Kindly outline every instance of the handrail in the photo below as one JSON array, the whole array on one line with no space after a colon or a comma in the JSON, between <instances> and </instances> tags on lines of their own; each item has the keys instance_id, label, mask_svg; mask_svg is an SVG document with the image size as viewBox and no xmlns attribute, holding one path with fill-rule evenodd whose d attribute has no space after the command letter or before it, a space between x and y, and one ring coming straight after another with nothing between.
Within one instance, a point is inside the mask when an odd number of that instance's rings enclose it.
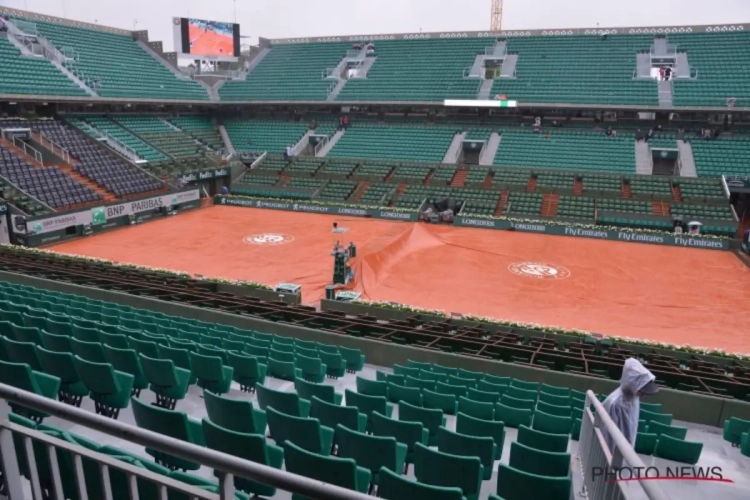
<instances>
[{"instance_id":1,"label":"handrail","mask_svg":"<svg viewBox=\"0 0 750 500\"><path fill-rule=\"evenodd\" d=\"M609 481L606 473L612 473L624 465L633 470L646 470L646 466L633 447L613 421L606 410L593 391L587 390L579 444L579 454L584 482L583 488L589 498L596 500L603 498L632 498L632 492L625 493L629 484L635 482L642 488L649 500L665 500L669 498L656 482L635 478L625 483ZM605 474L595 479L593 469L602 467L606 470ZM604 432L608 435L613 446L610 451ZM590 411L593 405L595 412Z\"/></svg>"},{"instance_id":2,"label":"handrail","mask_svg":"<svg viewBox=\"0 0 750 500\"><path fill-rule=\"evenodd\" d=\"M28 408L43 412L121 439L218 470L226 473L220 482L222 500L234 500L233 475L288 491L315 498L329 500L373 500L370 496L351 490L336 486L226 454L95 414L91 412L0 383L0 399ZM3 445L9 436L3 433ZM11 439L10 446L14 446Z\"/></svg>"},{"instance_id":3,"label":"handrail","mask_svg":"<svg viewBox=\"0 0 750 500\"><path fill-rule=\"evenodd\" d=\"M50 139L45 135L41 132L38 131L39 141L41 145L48 148L54 154L58 156L62 159L67 163L70 164L70 154L69 150Z\"/></svg>"},{"instance_id":4,"label":"handrail","mask_svg":"<svg viewBox=\"0 0 750 500\"><path fill-rule=\"evenodd\" d=\"M728 187L728 185L726 181L726 175L722 175L721 178L722 187L726 198L729 199L730 197L730 191Z\"/></svg>"},{"instance_id":5,"label":"handrail","mask_svg":"<svg viewBox=\"0 0 750 500\"><path fill-rule=\"evenodd\" d=\"M17 136L13 136L13 145L22 150L26 154L33 157L41 165L39 166L44 166L42 153L37 150L31 146L20 140L19 140ZM31 149L32 153L29 152Z\"/></svg>"},{"instance_id":6,"label":"handrail","mask_svg":"<svg viewBox=\"0 0 750 500\"><path fill-rule=\"evenodd\" d=\"M329 141L330 140L328 136L324 136L324 139L322 140L315 146L314 151L314 155L315 157L319 156L320 151Z\"/></svg>"},{"instance_id":7,"label":"handrail","mask_svg":"<svg viewBox=\"0 0 750 500\"><path fill-rule=\"evenodd\" d=\"M138 154L136 150L126 145L116 138L112 136L106 131L104 133L104 137L108 145L112 146L112 150L113 149L133 161L138 161L143 159Z\"/></svg>"},{"instance_id":8,"label":"handrail","mask_svg":"<svg viewBox=\"0 0 750 500\"><path fill-rule=\"evenodd\" d=\"M6 185L23 194L29 198L47 209L53 213L57 211L41 201L26 191L22 189L8 179L7 177L0 175L0 179L4 181ZM15 206L15 201L7 200L12 204ZM30 215L25 212L23 214Z\"/></svg>"},{"instance_id":9,"label":"handrail","mask_svg":"<svg viewBox=\"0 0 750 500\"><path fill-rule=\"evenodd\" d=\"M254 161L253 162L250 166L250 169L254 169L256 166L258 164L263 161L268 154L267 151L266 151Z\"/></svg>"}]
</instances>

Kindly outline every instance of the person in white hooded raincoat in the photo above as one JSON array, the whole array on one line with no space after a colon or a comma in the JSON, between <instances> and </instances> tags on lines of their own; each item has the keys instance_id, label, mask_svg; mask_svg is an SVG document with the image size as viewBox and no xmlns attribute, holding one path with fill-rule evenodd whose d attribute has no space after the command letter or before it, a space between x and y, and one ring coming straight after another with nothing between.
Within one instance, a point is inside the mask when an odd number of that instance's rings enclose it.
<instances>
[{"instance_id":1,"label":"person in white hooded raincoat","mask_svg":"<svg viewBox=\"0 0 750 500\"><path fill-rule=\"evenodd\" d=\"M655 376L635 358L630 358L625 361L619 387L606 398L603 404L609 415L628 441L634 447L638 428L640 408L640 396L646 394L654 394L659 390L655 382ZM608 447L612 450L613 440L606 431L602 428Z\"/></svg>"}]
</instances>

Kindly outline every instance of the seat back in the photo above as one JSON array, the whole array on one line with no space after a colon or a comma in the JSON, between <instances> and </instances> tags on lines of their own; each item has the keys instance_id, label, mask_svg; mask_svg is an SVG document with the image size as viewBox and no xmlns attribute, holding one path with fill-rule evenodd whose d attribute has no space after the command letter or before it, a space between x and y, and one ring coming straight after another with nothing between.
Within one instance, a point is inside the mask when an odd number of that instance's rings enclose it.
<instances>
[{"instance_id":1,"label":"seat back","mask_svg":"<svg viewBox=\"0 0 750 500\"><path fill-rule=\"evenodd\" d=\"M493 420L494 416L494 403L474 401L464 397L460 397L458 400L458 411L475 417L480 419L489 420Z\"/></svg>"},{"instance_id":2,"label":"seat back","mask_svg":"<svg viewBox=\"0 0 750 500\"><path fill-rule=\"evenodd\" d=\"M538 392L540 383L536 382L529 382L520 380L515 378L511 380L510 385L512 387L517 388L528 391Z\"/></svg>"},{"instance_id":3,"label":"seat back","mask_svg":"<svg viewBox=\"0 0 750 500\"><path fill-rule=\"evenodd\" d=\"M42 345L50 351L59 352L66 352L64 353L72 352L71 337L63 335L60 335L42 332Z\"/></svg>"},{"instance_id":4,"label":"seat back","mask_svg":"<svg viewBox=\"0 0 750 500\"><path fill-rule=\"evenodd\" d=\"M338 486L350 489L356 489L357 484L356 473L356 463L353 459L324 456L306 450L302 447L288 441L284 447L284 454L286 471Z\"/></svg>"},{"instance_id":5,"label":"seat back","mask_svg":"<svg viewBox=\"0 0 750 500\"><path fill-rule=\"evenodd\" d=\"M299 397L296 393L274 390L260 384L256 384L256 392L260 409L267 410L271 407L277 411L292 416L300 417L300 408Z\"/></svg>"},{"instance_id":6,"label":"seat back","mask_svg":"<svg viewBox=\"0 0 750 500\"><path fill-rule=\"evenodd\" d=\"M449 394L453 395L457 397L465 396L467 392L468 388L465 386L447 384L440 382L436 382L435 388L435 392L443 394Z\"/></svg>"},{"instance_id":7,"label":"seat back","mask_svg":"<svg viewBox=\"0 0 750 500\"><path fill-rule=\"evenodd\" d=\"M190 437L188 426L187 416L184 412L165 409L143 402L140 398L134 397L130 400L134 416L137 426L149 430L184 441L190 442Z\"/></svg>"},{"instance_id":8,"label":"seat back","mask_svg":"<svg viewBox=\"0 0 750 500\"><path fill-rule=\"evenodd\" d=\"M244 399L232 399L219 395L205 389L203 393L208 417L212 422L221 427L235 432L249 434L258 434L263 433L266 429L256 429L254 424L253 415L253 405L251 401Z\"/></svg>"},{"instance_id":9,"label":"seat back","mask_svg":"<svg viewBox=\"0 0 750 500\"><path fill-rule=\"evenodd\" d=\"M542 383L539 388L540 393L543 392L550 395L567 397L570 396L570 389L566 387L555 386Z\"/></svg>"},{"instance_id":10,"label":"seat back","mask_svg":"<svg viewBox=\"0 0 750 500\"><path fill-rule=\"evenodd\" d=\"M569 500L571 496L571 477L547 477L524 472L501 463L498 467L497 478L497 495L506 499L535 498L543 498L547 500Z\"/></svg>"},{"instance_id":11,"label":"seat back","mask_svg":"<svg viewBox=\"0 0 750 500\"><path fill-rule=\"evenodd\" d=\"M394 374L406 376L410 376L415 378L419 378L420 369L415 367L411 367L394 364L393 369Z\"/></svg>"},{"instance_id":12,"label":"seat back","mask_svg":"<svg viewBox=\"0 0 750 500\"><path fill-rule=\"evenodd\" d=\"M281 412L272 407L268 407L266 410L269 429L272 437L276 443L281 446L288 442L291 442L304 449L316 453L323 453L320 432L320 424L317 419L292 416Z\"/></svg>"},{"instance_id":13,"label":"seat back","mask_svg":"<svg viewBox=\"0 0 750 500\"><path fill-rule=\"evenodd\" d=\"M233 367L236 375L243 378L258 377L260 371L258 365L258 358L253 356L245 355L240 352L231 350L227 352L228 364Z\"/></svg>"},{"instance_id":14,"label":"seat back","mask_svg":"<svg viewBox=\"0 0 750 500\"><path fill-rule=\"evenodd\" d=\"M529 410L533 410L536 405L536 399L520 399L513 397L506 393L501 398L501 404L512 408Z\"/></svg>"},{"instance_id":15,"label":"seat back","mask_svg":"<svg viewBox=\"0 0 750 500\"><path fill-rule=\"evenodd\" d=\"M655 434L659 436L666 435L678 439L685 439L687 434L687 427L674 426L662 424L656 421L651 421L648 425L648 433Z\"/></svg>"},{"instance_id":16,"label":"seat back","mask_svg":"<svg viewBox=\"0 0 750 500\"><path fill-rule=\"evenodd\" d=\"M358 394L369 396L378 396L387 397L387 383L383 381L379 381L368 379L358 376L356 378L356 386Z\"/></svg>"},{"instance_id":17,"label":"seat back","mask_svg":"<svg viewBox=\"0 0 750 500\"><path fill-rule=\"evenodd\" d=\"M477 495L480 491L482 478L482 464L478 457L459 456L441 452L418 443L415 448L414 474L418 481L436 486L453 487L460 487L466 497Z\"/></svg>"},{"instance_id":18,"label":"seat back","mask_svg":"<svg viewBox=\"0 0 750 500\"><path fill-rule=\"evenodd\" d=\"M420 422L424 427L430 431L430 434L435 434L440 426L443 425L443 412L438 409L429 409L415 406L403 401L399 404L399 410L398 415L399 421L410 422Z\"/></svg>"},{"instance_id":19,"label":"seat back","mask_svg":"<svg viewBox=\"0 0 750 500\"><path fill-rule=\"evenodd\" d=\"M275 345L270 348L269 354L269 358L277 361L288 362L294 362L295 358L293 351L293 346L291 351L288 352L286 351L277 350Z\"/></svg>"},{"instance_id":20,"label":"seat back","mask_svg":"<svg viewBox=\"0 0 750 500\"><path fill-rule=\"evenodd\" d=\"M86 360L76 355L74 358L76 369L81 379L88 389L93 393L105 395L120 393L121 388L112 365L108 363L99 363Z\"/></svg>"},{"instance_id":21,"label":"seat back","mask_svg":"<svg viewBox=\"0 0 750 500\"><path fill-rule=\"evenodd\" d=\"M572 397L565 395L561 395L551 394L547 393L542 390L538 396L538 401L543 402L547 404L558 406L566 406L570 407L574 402Z\"/></svg>"},{"instance_id":22,"label":"seat back","mask_svg":"<svg viewBox=\"0 0 750 500\"><path fill-rule=\"evenodd\" d=\"M169 359L159 359L153 358L141 353L140 358L141 366L148 381L155 386L164 388L176 386L178 383L175 373L175 365L173 361Z\"/></svg>"},{"instance_id":23,"label":"seat back","mask_svg":"<svg viewBox=\"0 0 750 500\"><path fill-rule=\"evenodd\" d=\"M508 389L510 385L495 384L484 379L479 381L478 380L477 388L478 390L491 393L497 393L504 394Z\"/></svg>"},{"instance_id":24,"label":"seat back","mask_svg":"<svg viewBox=\"0 0 750 500\"><path fill-rule=\"evenodd\" d=\"M130 346L140 354L143 354L151 358L158 359L159 357L159 350L156 342L152 341L145 340L133 338L131 337L129 341Z\"/></svg>"},{"instance_id":25,"label":"seat back","mask_svg":"<svg viewBox=\"0 0 750 500\"><path fill-rule=\"evenodd\" d=\"M390 436L374 436L354 430L339 424L335 429L335 439L338 446L336 455L343 458L351 458L361 467L367 468L376 474L383 467L387 467L395 471L396 467L397 440Z\"/></svg>"},{"instance_id":26,"label":"seat back","mask_svg":"<svg viewBox=\"0 0 750 500\"><path fill-rule=\"evenodd\" d=\"M527 390L511 385L508 389L504 394L504 396L508 396L516 399L525 400L533 400L535 403L538 397L538 392L531 390Z\"/></svg>"},{"instance_id":27,"label":"seat back","mask_svg":"<svg viewBox=\"0 0 750 500\"><path fill-rule=\"evenodd\" d=\"M358 425L359 413L358 408L351 406L342 406L325 401L313 395L311 399L310 417L320 420L321 425L336 429L335 428L340 424L352 430L358 430Z\"/></svg>"},{"instance_id":28,"label":"seat back","mask_svg":"<svg viewBox=\"0 0 750 500\"><path fill-rule=\"evenodd\" d=\"M536 405L536 410L541 411L548 414L556 416L567 417L572 416L572 410L570 406L559 406L543 402L544 401L539 400Z\"/></svg>"},{"instance_id":29,"label":"seat back","mask_svg":"<svg viewBox=\"0 0 750 500\"><path fill-rule=\"evenodd\" d=\"M564 417L552 415L538 410L534 412L532 428L541 431L556 434L566 434L570 433L572 425L572 416Z\"/></svg>"},{"instance_id":30,"label":"seat back","mask_svg":"<svg viewBox=\"0 0 750 500\"><path fill-rule=\"evenodd\" d=\"M170 360L173 362L174 367L181 368L192 372L192 365L190 357L190 350L180 347L160 345L158 346L159 354L159 359Z\"/></svg>"},{"instance_id":31,"label":"seat back","mask_svg":"<svg viewBox=\"0 0 750 500\"><path fill-rule=\"evenodd\" d=\"M96 363L106 363L102 346L98 341L94 342L82 341L75 338L71 338L71 346L73 354L85 360Z\"/></svg>"},{"instance_id":32,"label":"seat back","mask_svg":"<svg viewBox=\"0 0 750 500\"><path fill-rule=\"evenodd\" d=\"M644 420L649 423L653 421L658 422L665 425L671 425L673 417L671 414L654 413L641 409L639 415L639 419Z\"/></svg>"},{"instance_id":33,"label":"seat back","mask_svg":"<svg viewBox=\"0 0 750 500\"><path fill-rule=\"evenodd\" d=\"M659 436L654 452L654 456L679 462L695 465L698 461L702 452L703 443L699 442L692 442L670 436L665 433Z\"/></svg>"},{"instance_id":34,"label":"seat back","mask_svg":"<svg viewBox=\"0 0 750 500\"><path fill-rule=\"evenodd\" d=\"M34 377L31 367L27 364L0 361L0 383L6 384L17 388L37 394L41 394L40 390Z\"/></svg>"},{"instance_id":35,"label":"seat back","mask_svg":"<svg viewBox=\"0 0 750 500\"><path fill-rule=\"evenodd\" d=\"M425 484L411 479L384 467L379 471L378 484L378 496L387 499L419 499L442 500L464 500L463 491L458 487L444 487Z\"/></svg>"},{"instance_id":36,"label":"seat back","mask_svg":"<svg viewBox=\"0 0 750 500\"><path fill-rule=\"evenodd\" d=\"M143 377L144 375L137 352L133 349L125 348L124 349L112 347L108 345L104 345L103 348L106 361L112 365L115 370L134 375L136 377Z\"/></svg>"},{"instance_id":37,"label":"seat back","mask_svg":"<svg viewBox=\"0 0 750 500\"><path fill-rule=\"evenodd\" d=\"M266 447L266 438L261 434L238 432L220 425L209 418L202 419L202 427L205 441L208 448L212 449L261 464L268 464L268 457Z\"/></svg>"},{"instance_id":38,"label":"seat back","mask_svg":"<svg viewBox=\"0 0 750 500\"><path fill-rule=\"evenodd\" d=\"M502 422L509 427L518 427L521 425L531 426L533 413L533 410L529 409L522 409L506 406L500 402L495 405L495 419Z\"/></svg>"},{"instance_id":39,"label":"seat back","mask_svg":"<svg viewBox=\"0 0 750 500\"><path fill-rule=\"evenodd\" d=\"M492 469L495 456L495 443L493 438L488 436L481 437L463 434L451 431L444 427L440 427L437 432L437 446L439 451L448 454L460 456L479 457L484 468Z\"/></svg>"},{"instance_id":40,"label":"seat back","mask_svg":"<svg viewBox=\"0 0 750 500\"><path fill-rule=\"evenodd\" d=\"M502 450L504 444L505 432L505 427L504 423L499 421L479 419L469 415L459 412L456 417L456 432L460 434L471 436L483 437L487 436L491 437L496 445L498 450Z\"/></svg>"},{"instance_id":41,"label":"seat back","mask_svg":"<svg viewBox=\"0 0 750 500\"><path fill-rule=\"evenodd\" d=\"M6 337L0 337L0 341L4 344L3 347L8 356L11 361L16 363L27 364L35 371L42 371L42 367L37 354L37 344L30 342L20 342L12 340Z\"/></svg>"},{"instance_id":42,"label":"seat back","mask_svg":"<svg viewBox=\"0 0 750 500\"><path fill-rule=\"evenodd\" d=\"M477 402L490 403L493 405L498 402L499 402L502 395L502 393L498 392L489 392L473 388L469 388L467 394L466 398L472 401Z\"/></svg>"},{"instance_id":43,"label":"seat back","mask_svg":"<svg viewBox=\"0 0 750 500\"><path fill-rule=\"evenodd\" d=\"M422 441L422 432L424 428L423 423L412 421L404 421L391 419L378 412L373 412L371 416L372 428L372 434L378 436L387 436L394 437L399 442L407 445L410 451L414 451L414 446Z\"/></svg>"},{"instance_id":44,"label":"seat back","mask_svg":"<svg viewBox=\"0 0 750 500\"><path fill-rule=\"evenodd\" d=\"M389 401L399 403L404 402L412 404L417 406L421 406L422 402L421 392L419 388L408 387L393 383L388 383L388 397Z\"/></svg>"},{"instance_id":45,"label":"seat back","mask_svg":"<svg viewBox=\"0 0 750 500\"><path fill-rule=\"evenodd\" d=\"M383 396L371 396L348 390L345 390L345 404L348 406L353 406L357 408L360 413L366 414L369 418L375 411L382 415L386 415L387 399Z\"/></svg>"},{"instance_id":46,"label":"seat back","mask_svg":"<svg viewBox=\"0 0 750 500\"><path fill-rule=\"evenodd\" d=\"M297 394L304 399L311 400L314 396L329 403L335 403L335 395L334 386L330 385L309 382L299 378L295 378L294 384Z\"/></svg>"},{"instance_id":47,"label":"seat back","mask_svg":"<svg viewBox=\"0 0 750 500\"><path fill-rule=\"evenodd\" d=\"M206 355L195 352L191 352L190 355L193 372L199 380L200 379L210 381L220 381L224 379L223 370L223 362L221 357L217 355Z\"/></svg>"},{"instance_id":48,"label":"seat back","mask_svg":"<svg viewBox=\"0 0 750 500\"><path fill-rule=\"evenodd\" d=\"M568 448L569 438L568 434L559 433L559 434L544 432L525 425L518 426L517 442L525 445L529 447L544 451L553 452L566 452Z\"/></svg>"},{"instance_id":49,"label":"seat back","mask_svg":"<svg viewBox=\"0 0 750 500\"><path fill-rule=\"evenodd\" d=\"M75 367L73 354L69 353L64 353L51 351L41 347L37 347L37 353L44 372L59 378L63 384L72 384L78 382L80 379Z\"/></svg>"},{"instance_id":50,"label":"seat back","mask_svg":"<svg viewBox=\"0 0 750 500\"><path fill-rule=\"evenodd\" d=\"M551 452L540 450L521 444L517 442L512 442L511 447L509 465L516 469L533 474L554 477L566 477L570 474L571 461L571 457L570 453L564 452Z\"/></svg>"}]
</instances>

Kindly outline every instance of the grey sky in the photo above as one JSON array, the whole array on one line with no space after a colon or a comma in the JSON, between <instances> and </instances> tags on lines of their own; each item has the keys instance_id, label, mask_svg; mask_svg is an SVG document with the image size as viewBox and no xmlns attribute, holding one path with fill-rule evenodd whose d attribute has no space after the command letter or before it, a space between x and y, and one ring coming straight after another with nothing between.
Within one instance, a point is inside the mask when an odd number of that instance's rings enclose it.
<instances>
[{"instance_id":1,"label":"grey sky","mask_svg":"<svg viewBox=\"0 0 750 500\"><path fill-rule=\"evenodd\" d=\"M151 39L163 41L167 50L173 50L172 17L191 17L233 22L235 8L242 35L252 35L252 42L256 43L258 35L271 38L410 32L484 30L489 28L490 0L236 0L188 0L0 0L1 5L127 29L148 29ZM630 0L624 1L590 0L505 0L503 29L571 28L583 27L652 26L699 24L724 24L750 22L750 0Z\"/></svg>"}]
</instances>

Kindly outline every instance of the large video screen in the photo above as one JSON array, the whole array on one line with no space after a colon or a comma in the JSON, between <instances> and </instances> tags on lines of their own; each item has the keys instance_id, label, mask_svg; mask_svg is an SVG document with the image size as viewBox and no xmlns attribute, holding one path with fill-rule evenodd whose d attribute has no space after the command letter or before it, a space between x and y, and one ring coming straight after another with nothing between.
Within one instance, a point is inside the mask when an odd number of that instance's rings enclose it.
<instances>
[{"instance_id":1,"label":"large video screen","mask_svg":"<svg viewBox=\"0 0 750 500\"><path fill-rule=\"evenodd\" d=\"M181 45L183 53L199 56L224 57L238 57L240 50L240 36L239 25L234 23L211 21L200 19L180 18Z\"/></svg>"}]
</instances>

